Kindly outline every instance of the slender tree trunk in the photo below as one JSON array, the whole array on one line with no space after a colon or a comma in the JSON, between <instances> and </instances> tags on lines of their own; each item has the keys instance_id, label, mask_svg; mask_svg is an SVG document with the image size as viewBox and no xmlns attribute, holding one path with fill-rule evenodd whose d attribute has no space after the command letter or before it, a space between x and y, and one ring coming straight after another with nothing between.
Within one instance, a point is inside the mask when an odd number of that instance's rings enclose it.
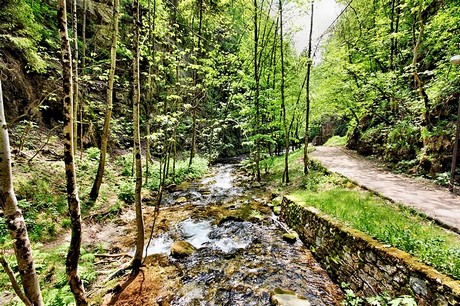
<instances>
[{"instance_id":1,"label":"slender tree trunk","mask_svg":"<svg viewBox=\"0 0 460 306\"><path fill-rule=\"evenodd\" d=\"M178 0L172 0L173 6L173 18L172 22L174 31L174 36L175 56L176 63L175 70L175 85L176 95L180 95L179 65L179 61L178 46L177 41L179 33L177 23L177 12ZM175 126L173 133L173 157L172 172L173 180L175 183L176 170L177 148L177 126ZM178 102L176 98L174 101L174 106L173 108L176 112Z\"/></svg>"},{"instance_id":2,"label":"slender tree trunk","mask_svg":"<svg viewBox=\"0 0 460 306\"><path fill-rule=\"evenodd\" d=\"M79 97L79 84L78 75L79 77L78 68L78 27L77 4L77 0L73 0L72 24L73 38L73 82L73 116L74 120L73 125L73 131L74 153L75 155L78 145L78 130L77 125L78 127L78 122L77 117L78 119Z\"/></svg>"},{"instance_id":3,"label":"slender tree trunk","mask_svg":"<svg viewBox=\"0 0 460 306\"><path fill-rule=\"evenodd\" d=\"M86 36L87 14L87 1L89 0L83 0L83 9L82 32L82 39L81 62L81 71L82 77L86 72L85 70L86 66ZM80 114L80 159L81 161L83 150L84 150L83 137L84 126L83 123L83 118L84 96L82 91L81 93L81 99L79 104Z\"/></svg>"},{"instance_id":4,"label":"slender tree trunk","mask_svg":"<svg viewBox=\"0 0 460 306\"><path fill-rule=\"evenodd\" d=\"M255 131L256 135L255 142L256 149L255 164L256 178L259 183L261 181L260 162L260 140L259 142L260 124L260 103L259 99L260 93L260 81L258 61L258 54L259 50L258 46L259 42L258 23L258 5L257 0L253 0L254 9L254 13L253 17L254 23L254 76L256 85L254 100L256 109L255 126Z\"/></svg>"},{"instance_id":5,"label":"slender tree trunk","mask_svg":"<svg viewBox=\"0 0 460 306\"><path fill-rule=\"evenodd\" d=\"M80 255L81 239L81 224L80 205L76 180L74 159L73 124L74 120L73 115L73 109L72 61L71 52L67 29L67 23L66 4L65 0L58 0L58 22L61 41L61 58L63 73L63 91L64 95L63 99L64 119L64 155L66 178L68 207L71 221L71 239L66 261L66 272L70 287L78 306L83 305L87 305L84 288L78 273L78 263Z\"/></svg>"},{"instance_id":6,"label":"slender tree trunk","mask_svg":"<svg viewBox=\"0 0 460 306\"><path fill-rule=\"evenodd\" d=\"M422 4L420 4L419 11L419 22L420 24L419 33L417 37L416 42L413 49L413 60L412 64L413 68L413 75L418 91L419 95L422 100L424 104L423 119L425 125L431 128L430 109L430 103L429 98L426 92L424 87L424 83L420 76L418 72L418 59L420 46L424 31L425 22L422 16Z\"/></svg>"},{"instance_id":7,"label":"slender tree trunk","mask_svg":"<svg viewBox=\"0 0 460 306\"><path fill-rule=\"evenodd\" d=\"M284 36L283 29L283 0L279 0L279 7L280 29L280 45L281 67L281 101L282 119L284 132L285 144L285 164L283 177L283 181L287 184L289 183L289 143L290 137L288 127L286 110L285 99L285 71L283 37Z\"/></svg>"},{"instance_id":8,"label":"slender tree trunk","mask_svg":"<svg viewBox=\"0 0 460 306\"><path fill-rule=\"evenodd\" d=\"M151 0L148 0L148 13L149 23L148 34L150 47L149 49L150 57L149 61L148 80L147 82L149 87L148 90L148 97L146 102L146 135L147 133L146 142L146 163L145 184L148 184L149 174L149 168L151 156L150 151L150 144L151 112L151 106L153 102L154 92L153 76L154 72L155 50L155 32L156 10L156 0L153 0L153 15L152 17L151 4Z\"/></svg>"},{"instance_id":9,"label":"slender tree trunk","mask_svg":"<svg viewBox=\"0 0 460 306\"><path fill-rule=\"evenodd\" d=\"M83 0L83 11L82 30L82 51L81 49L82 56L82 60L81 67L82 65L82 70L85 69L86 63L86 35L87 15L87 1L89 0Z\"/></svg>"},{"instance_id":10,"label":"slender tree trunk","mask_svg":"<svg viewBox=\"0 0 460 306\"><path fill-rule=\"evenodd\" d=\"M197 126L197 116L200 92L201 90L197 89L198 77L198 70L195 69L194 74L194 81L195 93L192 114L192 136L191 149L190 154L189 167L191 167L196 151ZM198 40L197 45L198 47L197 58L201 58L202 54L201 46L203 11L204 7L203 6L203 0L198 0L199 23L198 32ZM199 65L196 59L195 61L195 65Z\"/></svg>"},{"instance_id":11,"label":"slender tree trunk","mask_svg":"<svg viewBox=\"0 0 460 306\"><path fill-rule=\"evenodd\" d=\"M12 240L19 272L22 282L24 294L32 305L44 306L39 285L39 280L35 270L34 262L30 243L25 222L22 213L17 204L17 200L13 188L13 176L11 166L11 157L7 124L5 118L1 83L0 79L0 206L4 212L5 219L10 236Z\"/></svg>"},{"instance_id":12,"label":"slender tree trunk","mask_svg":"<svg viewBox=\"0 0 460 306\"><path fill-rule=\"evenodd\" d=\"M113 0L112 34L111 53L110 68L109 75L107 93L106 108L101 144L100 160L95 180L89 197L94 201L96 200L99 194L100 187L103 179L106 161L107 146L110 130L110 124L113 106L113 91L116 66L116 55L118 32L119 6L119 0Z\"/></svg>"},{"instance_id":13,"label":"slender tree trunk","mask_svg":"<svg viewBox=\"0 0 460 306\"><path fill-rule=\"evenodd\" d=\"M134 141L134 146L133 151L135 159L135 198L136 218L137 232L136 249L132 264L133 271L139 270L143 259L144 239L144 226L142 208L142 198L141 194L142 182L142 169L140 143L140 126L139 121L140 99L140 67L139 62L140 58L139 37L140 17L139 0L133 0L134 51L133 64L133 119Z\"/></svg>"},{"instance_id":14,"label":"slender tree trunk","mask_svg":"<svg viewBox=\"0 0 460 306\"><path fill-rule=\"evenodd\" d=\"M312 1L311 6L311 14L310 25L309 40L307 57L307 70L306 93L306 117L305 130L304 153L304 174L308 174L308 154L309 132L309 124L310 102L310 78L312 63L311 53L312 51L312 34L313 30L314 10L314 1Z\"/></svg>"}]
</instances>

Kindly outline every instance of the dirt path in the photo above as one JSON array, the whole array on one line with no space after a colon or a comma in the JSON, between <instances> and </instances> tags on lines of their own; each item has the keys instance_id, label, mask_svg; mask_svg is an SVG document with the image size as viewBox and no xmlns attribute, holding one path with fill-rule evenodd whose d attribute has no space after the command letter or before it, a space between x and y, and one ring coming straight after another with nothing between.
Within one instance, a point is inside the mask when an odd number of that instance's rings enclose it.
<instances>
[{"instance_id":1,"label":"dirt path","mask_svg":"<svg viewBox=\"0 0 460 306\"><path fill-rule=\"evenodd\" d=\"M413 208L418 211L422 212L431 218L451 228L457 232L460 232L460 197L452 194L446 189L438 187L426 180L410 178L405 176L391 173L376 162L359 155L353 151L344 148L336 147L316 147L316 150L311 155L329 170L346 177L352 181L363 187L376 192L381 195L393 201Z\"/></svg>"}]
</instances>

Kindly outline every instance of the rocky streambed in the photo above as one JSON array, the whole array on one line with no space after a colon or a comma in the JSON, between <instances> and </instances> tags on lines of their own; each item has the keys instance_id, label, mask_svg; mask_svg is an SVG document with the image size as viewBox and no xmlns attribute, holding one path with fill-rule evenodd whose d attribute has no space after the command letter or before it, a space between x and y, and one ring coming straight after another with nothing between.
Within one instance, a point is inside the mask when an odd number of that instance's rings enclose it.
<instances>
[{"instance_id":1,"label":"rocky streambed","mask_svg":"<svg viewBox=\"0 0 460 306\"><path fill-rule=\"evenodd\" d=\"M145 267L135 279L128 279L114 290L105 300L105 305L318 305L338 305L344 296L338 286L331 281L326 273L313 258L310 252L301 242L283 238L284 230L271 211L261 191L247 187L249 179L232 164L215 165L210 176L200 181L179 187L164 198L151 240L146 249ZM148 211L146 220L151 222L152 213Z\"/></svg>"}]
</instances>

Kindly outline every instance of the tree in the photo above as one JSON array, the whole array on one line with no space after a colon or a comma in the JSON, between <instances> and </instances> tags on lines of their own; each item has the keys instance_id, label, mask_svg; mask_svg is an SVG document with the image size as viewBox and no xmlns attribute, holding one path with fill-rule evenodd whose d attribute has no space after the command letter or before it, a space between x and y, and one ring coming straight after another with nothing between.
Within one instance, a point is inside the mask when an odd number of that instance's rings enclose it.
<instances>
[{"instance_id":1,"label":"tree","mask_svg":"<svg viewBox=\"0 0 460 306\"><path fill-rule=\"evenodd\" d=\"M256 136L255 141L255 150L256 148L255 156L256 178L259 183L261 181L260 164L260 142L259 138L260 128L260 85L259 62L259 23L258 19L259 9L258 2L257 0L253 0L253 5L254 13L253 11L254 33L254 50L253 57L254 73L255 85L254 100L256 116L255 117L255 132Z\"/></svg>"},{"instance_id":2,"label":"tree","mask_svg":"<svg viewBox=\"0 0 460 306\"><path fill-rule=\"evenodd\" d=\"M72 3L73 4L72 9L72 21L73 43L73 74L72 72L73 80L73 118L74 118L73 126L74 134L73 132L74 152L76 153L78 141L78 122L77 117L78 119L79 97L79 84L78 61L78 23L77 4L77 0L73 0Z\"/></svg>"},{"instance_id":3,"label":"tree","mask_svg":"<svg viewBox=\"0 0 460 306\"><path fill-rule=\"evenodd\" d=\"M201 44L202 40L202 34L203 12L203 0L198 0L198 21L197 46L196 48L197 50L194 63L197 68L193 70L193 85L195 93L193 98L192 105L192 135L190 152L189 167L191 167L196 151L197 125L197 121L199 102L201 90L201 86L198 86L199 79L198 70L198 60L202 55L202 48Z\"/></svg>"},{"instance_id":4,"label":"tree","mask_svg":"<svg viewBox=\"0 0 460 306\"><path fill-rule=\"evenodd\" d=\"M141 194L142 182L142 168L140 144L140 125L139 121L140 99L140 67L139 63L140 59L139 38L140 16L139 0L133 0L132 12L133 18L133 28L134 32L133 43L134 52L133 61L133 121L134 139L133 152L135 160L135 201L136 219L137 231L136 248L132 263L133 272L139 270L143 259L144 237L144 226L142 208L142 198Z\"/></svg>"},{"instance_id":5,"label":"tree","mask_svg":"<svg viewBox=\"0 0 460 306\"><path fill-rule=\"evenodd\" d=\"M43 306L43 302L39 285L39 280L36 272L30 243L25 222L21 210L19 209L13 187L13 178L11 166L11 158L8 131L3 104L1 81L0 82L0 206L4 212L7 226L9 232L12 240L25 297L21 298L26 305L32 305ZM16 281L11 279L13 283Z\"/></svg>"},{"instance_id":6,"label":"tree","mask_svg":"<svg viewBox=\"0 0 460 306\"><path fill-rule=\"evenodd\" d=\"M99 194L99 190L102 183L106 161L107 146L110 130L110 124L113 106L113 91L116 66L116 56L118 32L119 6L119 0L113 0L113 7L112 28L111 35L112 33L110 68L106 101L107 101L101 143L101 148L99 164L95 180L89 197L94 201L96 200Z\"/></svg>"},{"instance_id":7,"label":"tree","mask_svg":"<svg viewBox=\"0 0 460 306\"><path fill-rule=\"evenodd\" d=\"M306 111L305 109L306 117L305 129L304 150L304 174L308 174L308 153L309 131L310 109L310 78L312 63L311 55L312 51L312 38L314 11L314 0L311 3L310 27L308 48L307 55L307 62L306 87Z\"/></svg>"},{"instance_id":8,"label":"tree","mask_svg":"<svg viewBox=\"0 0 460 306\"><path fill-rule=\"evenodd\" d=\"M284 48L284 44L283 40L284 36L283 29L283 0L279 0L279 7L280 29L280 45L281 67L281 83L280 87L281 93L281 103L282 119L282 123L284 131L285 145L285 160L284 167L283 180L287 185L289 182L289 152L290 138L287 120L286 110L285 87L285 67Z\"/></svg>"},{"instance_id":9,"label":"tree","mask_svg":"<svg viewBox=\"0 0 460 306\"><path fill-rule=\"evenodd\" d=\"M76 177L74 159L74 140L73 142L74 125L72 71L72 59L67 28L67 19L66 4L65 0L58 0L58 23L61 42L61 61L63 72L63 82L64 136L64 156L66 179L68 208L71 221L71 239L66 261L66 272L70 287L78 306L87 304L84 287L78 274L78 264L82 237L81 233L82 231L80 207Z\"/></svg>"}]
</instances>

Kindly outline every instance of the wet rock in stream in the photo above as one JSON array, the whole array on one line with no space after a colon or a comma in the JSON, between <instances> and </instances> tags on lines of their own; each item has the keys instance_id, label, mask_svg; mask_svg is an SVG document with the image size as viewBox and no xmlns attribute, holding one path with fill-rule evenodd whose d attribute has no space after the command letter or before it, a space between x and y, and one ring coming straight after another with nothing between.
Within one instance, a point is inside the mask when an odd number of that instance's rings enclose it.
<instances>
[{"instance_id":1,"label":"wet rock in stream","mask_svg":"<svg viewBox=\"0 0 460 306\"><path fill-rule=\"evenodd\" d=\"M282 240L280 230L273 225L268 226L249 222L228 221L212 230L209 235L209 241L195 253L189 257L178 262L184 276L182 280L184 287L176 293L176 298L172 300L171 305L194 305L189 304L192 300L199 305L270 305L270 292L279 287L293 288L299 294L308 298L315 305L335 305L333 297L329 293L328 283L323 281L326 274L311 270L311 258L300 243L290 245Z\"/></svg>"},{"instance_id":2,"label":"wet rock in stream","mask_svg":"<svg viewBox=\"0 0 460 306\"><path fill-rule=\"evenodd\" d=\"M174 242L171 246L171 251L170 249L171 256L178 259L187 257L193 254L197 249L190 243L186 241L176 241L178 242Z\"/></svg>"},{"instance_id":3,"label":"wet rock in stream","mask_svg":"<svg viewBox=\"0 0 460 306\"><path fill-rule=\"evenodd\" d=\"M308 302L314 306L338 305L342 295L338 286L331 282L325 271L315 262L309 250L298 241L289 238L289 243L283 240L283 230L272 219L273 215L261 195L238 186L232 173L234 166L230 165L218 166L214 176L205 179L198 183L190 183L187 190L175 191L164 198L160 226L149 247L147 254L161 253L164 258L169 258L169 265L177 271L177 275L172 274L170 281L174 278L176 285L163 293L160 299L168 305L245 305L310 305L308 304L285 304L287 300ZM171 249L175 240L192 246L196 249L186 256L178 256ZM291 296L274 296L275 288L287 288L296 293ZM181 197L188 199L187 203L178 203ZM298 298L305 297L306 301Z\"/></svg>"}]
</instances>

